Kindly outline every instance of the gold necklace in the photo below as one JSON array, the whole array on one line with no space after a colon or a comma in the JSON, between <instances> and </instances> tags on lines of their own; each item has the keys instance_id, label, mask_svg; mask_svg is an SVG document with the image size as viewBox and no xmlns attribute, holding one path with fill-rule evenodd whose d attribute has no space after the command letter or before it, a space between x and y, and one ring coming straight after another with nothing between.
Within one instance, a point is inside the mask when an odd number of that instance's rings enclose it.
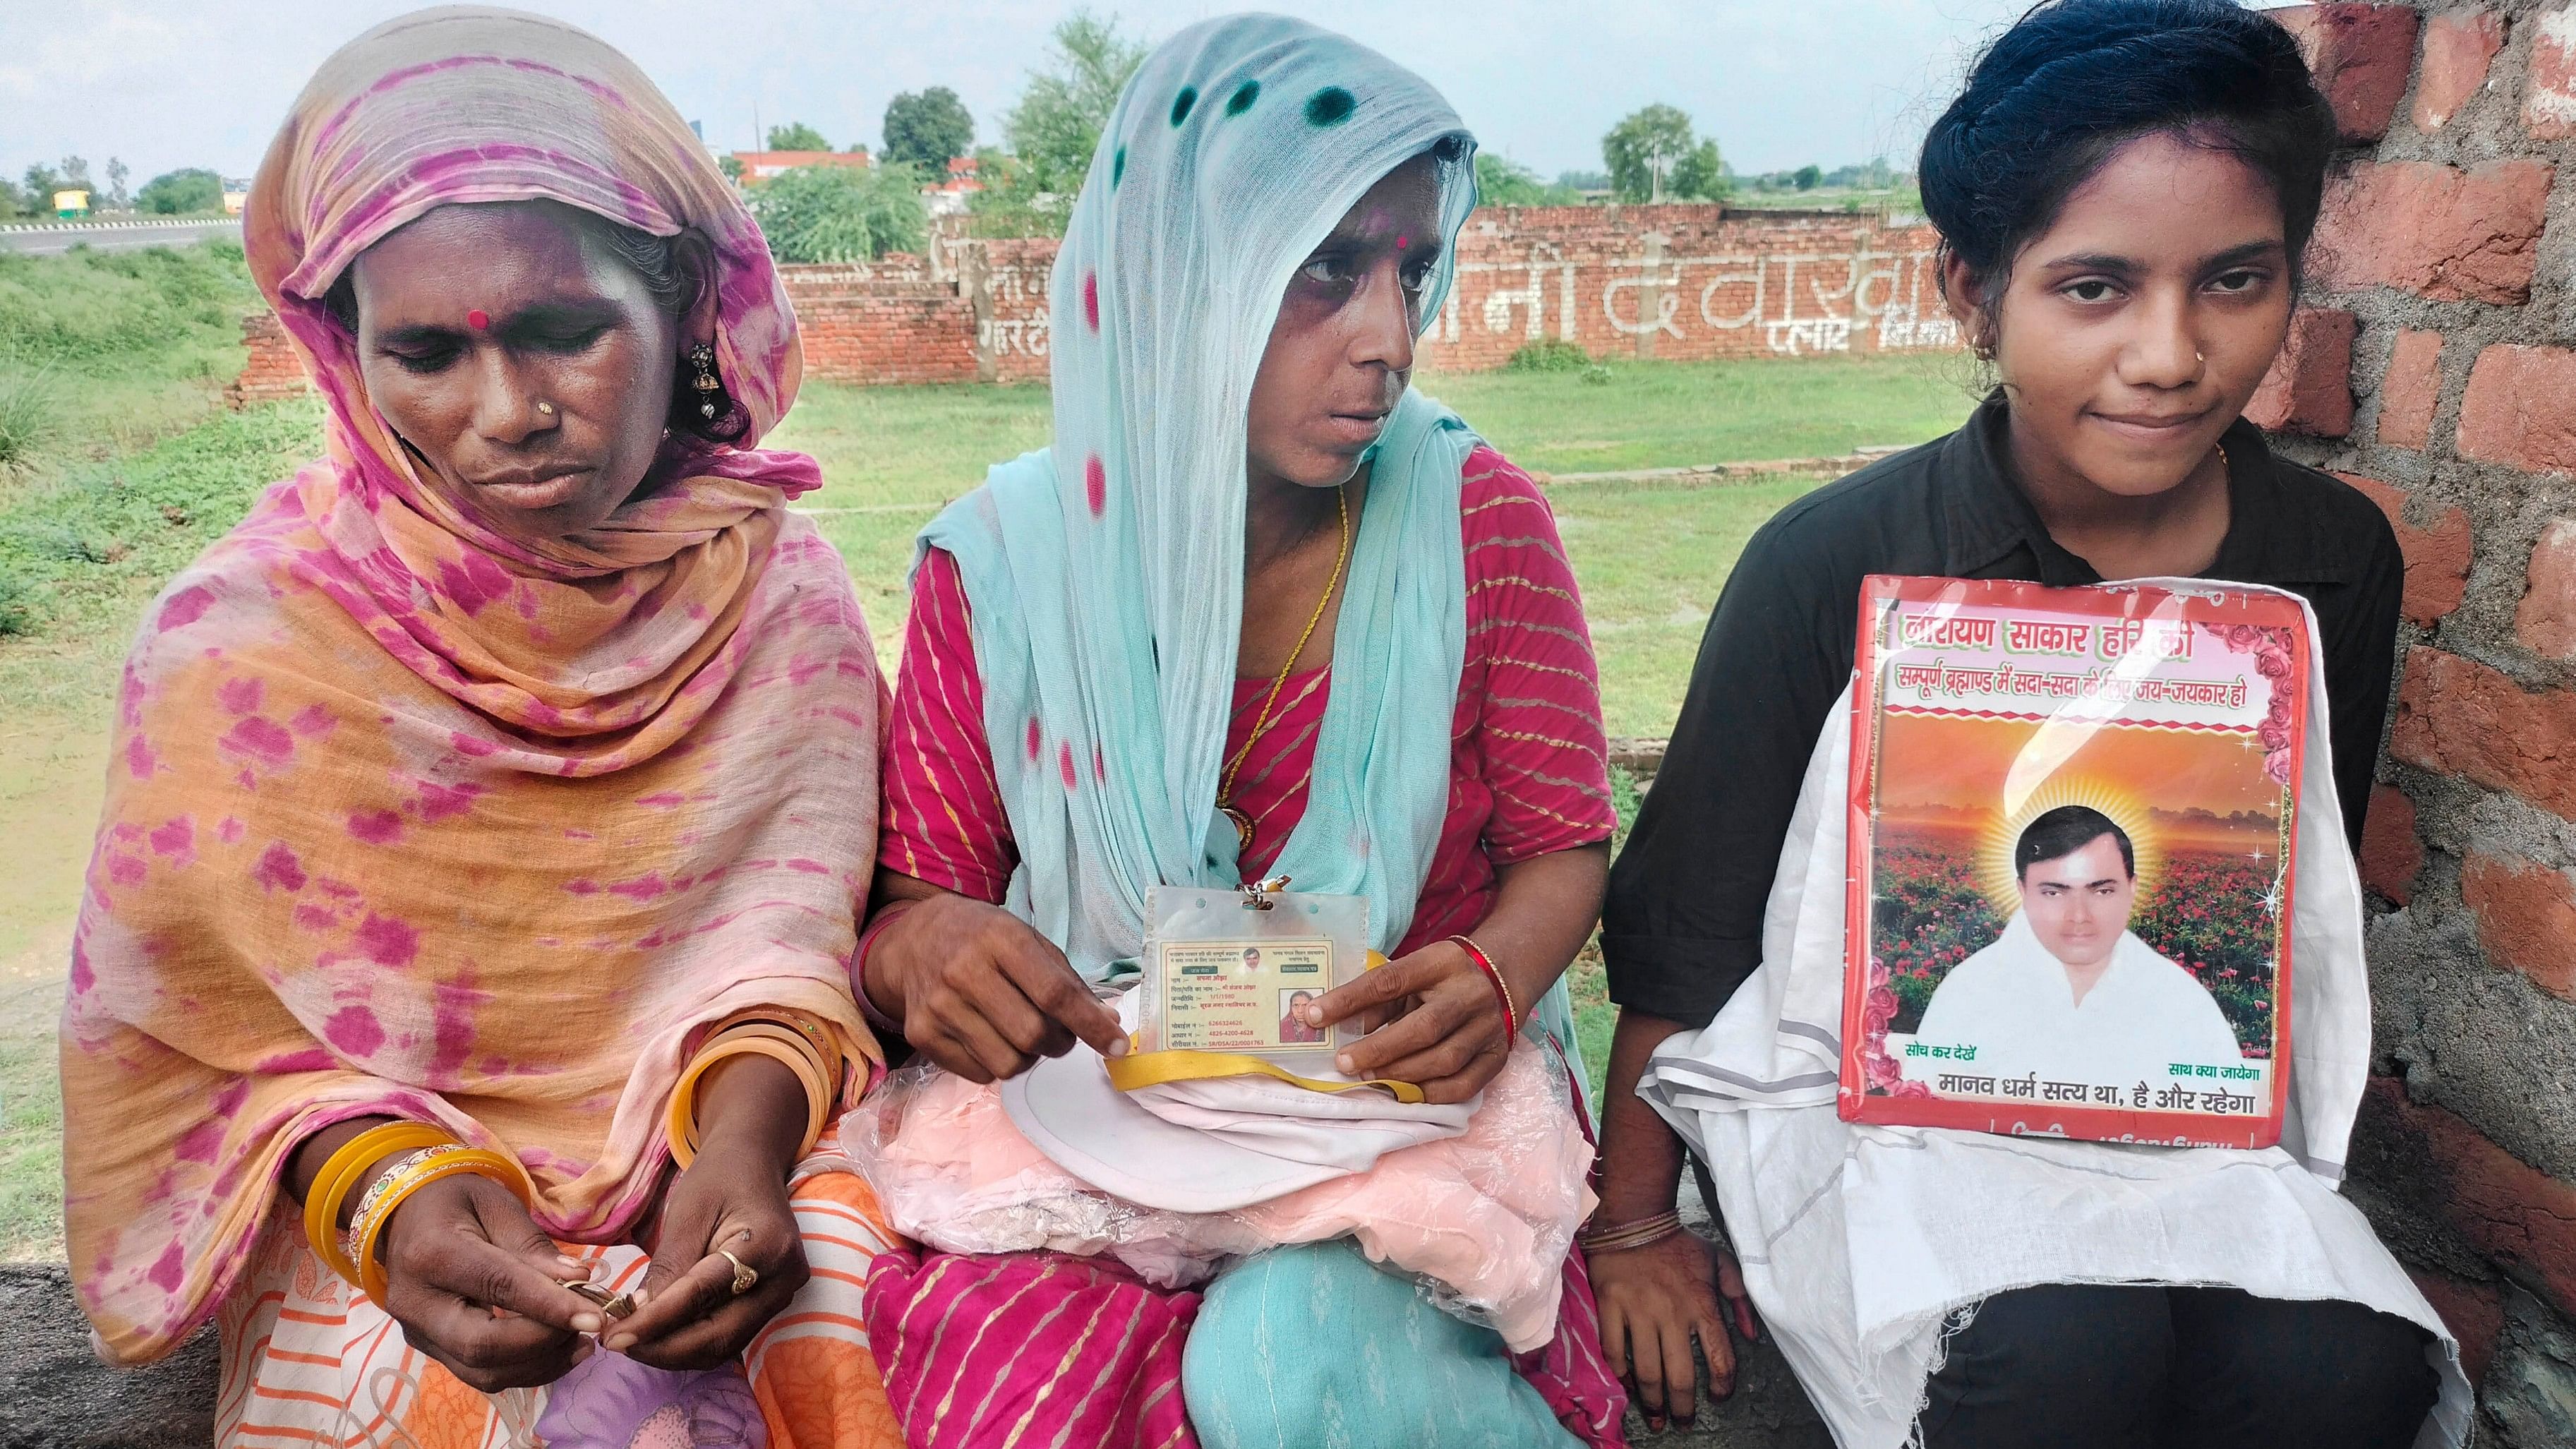
<instances>
[{"instance_id":1,"label":"gold necklace","mask_svg":"<svg viewBox=\"0 0 2576 1449\"><path fill-rule=\"evenodd\" d=\"M1230 802L1236 779L1248 756L1270 723L1270 713L1334 595L1349 556L1351 536L1346 489L1337 487L1336 497L1340 526L1340 541L1335 565L1324 589L1295 646L1272 685L1246 741L1228 763L1217 800L1218 809L1236 826L1239 854L1250 850L1256 832L1251 817Z\"/></svg>"}]
</instances>

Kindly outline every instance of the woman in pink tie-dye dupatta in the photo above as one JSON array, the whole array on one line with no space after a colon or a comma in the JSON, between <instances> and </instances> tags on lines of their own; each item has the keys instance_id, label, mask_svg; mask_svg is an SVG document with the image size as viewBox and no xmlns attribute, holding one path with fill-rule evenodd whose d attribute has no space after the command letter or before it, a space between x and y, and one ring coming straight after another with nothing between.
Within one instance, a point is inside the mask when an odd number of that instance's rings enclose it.
<instances>
[{"instance_id":1,"label":"woman in pink tie-dye dupatta","mask_svg":"<svg viewBox=\"0 0 2576 1449\"><path fill-rule=\"evenodd\" d=\"M519 12L449 9L389 22L339 51L306 88L260 169L245 234L252 269L326 401L328 455L274 488L155 603L126 672L109 794L80 921L62 1038L70 1250L81 1300L113 1360L154 1360L214 1318L223 1336L222 1444L892 1446L901 1443L860 1323L860 1284L889 1230L823 1127L878 1074L879 1050L851 999L846 964L872 864L882 681L843 565L785 501L820 481L812 459L755 447L793 399L802 365L795 327L761 236L702 146L640 72L589 35ZM317 1247L348 1253L326 1222L309 1241L299 1206L343 1147L389 1123L497 1156L402 1198L379 1242L380 1295L347 1284ZM368 1140L347 1153L346 1226L370 1185L429 1163Z\"/></svg>"}]
</instances>

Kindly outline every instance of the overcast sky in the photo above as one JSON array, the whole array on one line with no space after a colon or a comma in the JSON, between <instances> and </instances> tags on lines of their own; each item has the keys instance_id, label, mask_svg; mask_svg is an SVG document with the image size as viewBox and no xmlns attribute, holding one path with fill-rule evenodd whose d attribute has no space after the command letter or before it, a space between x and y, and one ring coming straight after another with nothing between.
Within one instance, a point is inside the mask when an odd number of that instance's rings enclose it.
<instances>
[{"instance_id":1,"label":"overcast sky","mask_svg":"<svg viewBox=\"0 0 2576 1449\"><path fill-rule=\"evenodd\" d=\"M1428 76L1464 115L1483 143L1552 176L1564 169L1598 169L1600 135L1623 114L1651 101L1681 105L1740 171L1843 164L1885 152L1903 166L1976 45L2029 0L1286 0L1272 5L1348 33ZM127 162L135 184L172 167L199 165L248 176L296 91L323 56L374 22L418 7L396 0L0 0L0 175L77 152L101 181L111 154ZM809 121L838 145L877 144L884 105L897 92L944 84L959 92L987 143L1070 0L530 0L526 7L570 19L627 51L720 150L751 147L755 122ZM1239 6L1194 0L1120 0L1093 8L1117 15L1128 32L1153 38Z\"/></svg>"}]
</instances>

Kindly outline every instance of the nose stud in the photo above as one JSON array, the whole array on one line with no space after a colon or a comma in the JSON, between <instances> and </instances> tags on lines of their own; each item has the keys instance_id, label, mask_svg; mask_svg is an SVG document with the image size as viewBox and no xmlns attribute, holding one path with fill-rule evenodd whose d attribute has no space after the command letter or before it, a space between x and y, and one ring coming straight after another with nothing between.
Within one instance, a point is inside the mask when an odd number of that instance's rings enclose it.
<instances>
[{"instance_id":1,"label":"nose stud","mask_svg":"<svg viewBox=\"0 0 2576 1449\"><path fill-rule=\"evenodd\" d=\"M544 401L538 401L535 405L537 412L542 416L551 418L556 415L557 410L551 403Z\"/></svg>"}]
</instances>

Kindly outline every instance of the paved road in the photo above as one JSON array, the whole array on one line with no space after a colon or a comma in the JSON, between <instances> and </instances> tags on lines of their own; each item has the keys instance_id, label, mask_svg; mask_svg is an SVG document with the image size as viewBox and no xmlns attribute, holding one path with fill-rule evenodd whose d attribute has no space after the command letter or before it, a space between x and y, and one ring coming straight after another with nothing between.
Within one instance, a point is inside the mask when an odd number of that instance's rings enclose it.
<instances>
[{"instance_id":1,"label":"paved road","mask_svg":"<svg viewBox=\"0 0 2576 1449\"><path fill-rule=\"evenodd\" d=\"M60 253L83 243L99 250L125 250L156 246L184 246L213 236L240 237L240 224L236 219L134 222L124 221L88 223L77 222L0 225L0 249L30 255Z\"/></svg>"}]
</instances>

